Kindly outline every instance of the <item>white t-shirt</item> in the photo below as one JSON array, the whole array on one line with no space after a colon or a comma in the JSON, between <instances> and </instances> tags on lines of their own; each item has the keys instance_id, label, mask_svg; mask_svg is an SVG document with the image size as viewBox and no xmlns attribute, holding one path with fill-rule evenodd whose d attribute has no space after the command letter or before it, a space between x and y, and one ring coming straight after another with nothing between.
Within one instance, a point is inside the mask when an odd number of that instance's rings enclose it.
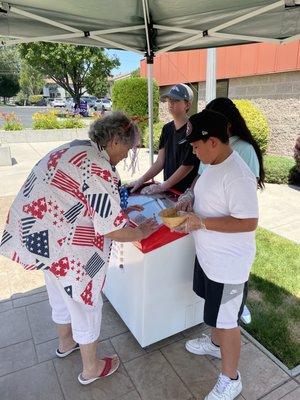
<instances>
[{"instance_id":1,"label":"white t-shirt","mask_svg":"<svg viewBox=\"0 0 300 400\"><path fill-rule=\"evenodd\" d=\"M222 163L215 165L208 165L198 179L194 189L195 196L194 211L204 218L211 217L231 216L239 219L258 218L257 182L256 178L247 165L234 150L231 155ZM193 233L198 260L208 278L216 282L238 284L248 280L251 266L254 260L256 248L255 243L255 232L227 233L206 230L198 230Z\"/></svg>"}]
</instances>

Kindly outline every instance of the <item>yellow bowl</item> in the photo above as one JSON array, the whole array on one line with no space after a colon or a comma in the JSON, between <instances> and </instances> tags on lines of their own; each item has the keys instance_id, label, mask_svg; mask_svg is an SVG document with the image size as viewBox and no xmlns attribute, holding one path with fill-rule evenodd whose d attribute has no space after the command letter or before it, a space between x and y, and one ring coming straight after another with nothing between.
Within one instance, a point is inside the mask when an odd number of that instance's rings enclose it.
<instances>
[{"instance_id":1,"label":"yellow bowl","mask_svg":"<svg viewBox=\"0 0 300 400\"><path fill-rule=\"evenodd\" d=\"M186 220L187 216L188 215L182 215L178 214L178 211L174 208L168 208L161 211L160 211L159 215L161 218L164 224L165 225L171 229L176 227L180 225Z\"/></svg>"}]
</instances>

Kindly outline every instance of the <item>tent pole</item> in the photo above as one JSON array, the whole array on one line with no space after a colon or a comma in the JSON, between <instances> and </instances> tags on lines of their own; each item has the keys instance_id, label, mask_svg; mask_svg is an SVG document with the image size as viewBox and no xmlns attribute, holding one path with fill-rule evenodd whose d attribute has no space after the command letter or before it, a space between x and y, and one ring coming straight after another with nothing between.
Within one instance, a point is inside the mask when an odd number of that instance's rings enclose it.
<instances>
[{"instance_id":1,"label":"tent pole","mask_svg":"<svg viewBox=\"0 0 300 400\"><path fill-rule=\"evenodd\" d=\"M211 48L207 49L207 54L206 75L206 87L205 100L206 104L208 103L215 98L216 98L216 49L214 48Z\"/></svg>"},{"instance_id":2,"label":"tent pole","mask_svg":"<svg viewBox=\"0 0 300 400\"><path fill-rule=\"evenodd\" d=\"M150 166L154 165L153 164L153 63L147 63L147 70L148 92L148 120L149 142L149 156Z\"/></svg>"}]
</instances>

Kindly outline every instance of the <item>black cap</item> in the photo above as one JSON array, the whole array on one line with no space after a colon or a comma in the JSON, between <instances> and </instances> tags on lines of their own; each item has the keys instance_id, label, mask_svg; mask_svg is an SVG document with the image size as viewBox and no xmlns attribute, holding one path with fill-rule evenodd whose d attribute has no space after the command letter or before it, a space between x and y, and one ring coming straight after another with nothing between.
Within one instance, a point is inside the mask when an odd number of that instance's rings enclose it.
<instances>
[{"instance_id":1,"label":"black cap","mask_svg":"<svg viewBox=\"0 0 300 400\"><path fill-rule=\"evenodd\" d=\"M187 142L191 143L202 139L210 137L214 137L225 140L229 137L227 131L228 122L227 118L223 114L210 110L204 110L200 112L191 116L187 124L186 138L179 143Z\"/></svg>"}]
</instances>

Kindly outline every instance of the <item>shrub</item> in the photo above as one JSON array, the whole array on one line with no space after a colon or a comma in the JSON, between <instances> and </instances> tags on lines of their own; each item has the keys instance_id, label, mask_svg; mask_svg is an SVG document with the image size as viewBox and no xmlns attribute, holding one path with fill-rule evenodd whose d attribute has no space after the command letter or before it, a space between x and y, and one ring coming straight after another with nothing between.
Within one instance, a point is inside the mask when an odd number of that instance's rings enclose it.
<instances>
[{"instance_id":1,"label":"shrub","mask_svg":"<svg viewBox=\"0 0 300 400\"><path fill-rule=\"evenodd\" d=\"M43 95L30 95L28 99L30 104L36 105L38 103L43 99Z\"/></svg>"},{"instance_id":2,"label":"shrub","mask_svg":"<svg viewBox=\"0 0 300 400\"><path fill-rule=\"evenodd\" d=\"M27 96L21 91L16 95L15 102L16 105L20 105L22 106L26 104L27 100Z\"/></svg>"},{"instance_id":3,"label":"shrub","mask_svg":"<svg viewBox=\"0 0 300 400\"><path fill-rule=\"evenodd\" d=\"M296 141L294 149L294 157L296 164L292 170L291 173L291 183L296 185L300 185L300 134L296 140Z\"/></svg>"},{"instance_id":4,"label":"shrub","mask_svg":"<svg viewBox=\"0 0 300 400\"><path fill-rule=\"evenodd\" d=\"M33 120L33 129L38 129L36 130L45 129L56 129L60 128L60 123L57 117L57 115L55 111L52 110L46 113L40 113L38 112L33 114L32 118Z\"/></svg>"},{"instance_id":5,"label":"shrub","mask_svg":"<svg viewBox=\"0 0 300 400\"><path fill-rule=\"evenodd\" d=\"M38 130L43 129L56 129L65 128L69 129L76 128L81 128L85 126L81 116L72 114L64 114L64 120L59 120L58 116L62 115L59 110L52 110L45 113L37 113L33 114L33 128Z\"/></svg>"},{"instance_id":6,"label":"shrub","mask_svg":"<svg viewBox=\"0 0 300 400\"><path fill-rule=\"evenodd\" d=\"M4 123L2 127L5 131L9 131L22 130L23 128L23 126L19 119L16 115L15 113L0 113L0 118L4 120Z\"/></svg>"},{"instance_id":7,"label":"shrub","mask_svg":"<svg viewBox=\"0 0 300 400\"><path fill-rule=\"evenodd\" d=\"M299 135L296 140L295 146L294 149L294 158L296 163L296 167L299 172L300 172L300 135Z\"/></svg>"},{"instance_id":8,"label":"shrub","mask_svg":"<svg viewBox=\"0 0 300 400\"><path fill-rule=\"evenodd\" d=\"M265 181L268 183L286 184L293 183L291 175L295 164L292 158L278 156L266 155L264 158L264 165L266 176Z\"/></svg>"},{"instance_id":9,"label":"shrub","mask_svg":"<svg viewBox=\"0 0 300 400\"><path fill-rule=\"evenodd\" d=\"M75 128L83 128L85 125L81 117L81 116L76 115L78 116L71 117L73 118L68 117L62 121L59 121L62 128L69 128L67 129Z\"/></svg>"},{"instance_id":10,"label":"shrub","mask_svg":"<svg viewBox=\"0 0 300 400\"><path fill-rule=\"evenodd\" d=\"M138 124L142 132L147 124L148 114L148 105L147 82L147 78L137 77L132 77L125 79L116 81L113 86L112 91L112 102L114 110L120 110L126 113L130 118L139 117ZM154 122L158 121L159 92L159 91L156 81L153 84L153 110Z\"/></svg>"},{"instance_id":11,"label":"shrub","mask_svg":"<svg viewBox=\"0 0 300 400\"><path fill-rule=\"evenodd\" d=\"M260 109L253 104L250 100L234 100L235 104L239 110L243 118L244 118L249 129L258 143L262 152L265 153L267 149L268 145L269 133L269 127L268 122L266 118Z\"/></svg>"},{"instance_id":12,"label":"shrub","mask_svg":"<svg viewBox=\"0 0 300 400\"><path fill-rule=\"evenodd\" d=\"M153 148L155 153L157 153L159 149L159 140L164 123L163 121L158 121L160 122L155 123L153 127ZM147 147L149 147L149 130L147 126L146 129L144 129L142 138L144 146Z\"/></svg>"}]
</instances>

